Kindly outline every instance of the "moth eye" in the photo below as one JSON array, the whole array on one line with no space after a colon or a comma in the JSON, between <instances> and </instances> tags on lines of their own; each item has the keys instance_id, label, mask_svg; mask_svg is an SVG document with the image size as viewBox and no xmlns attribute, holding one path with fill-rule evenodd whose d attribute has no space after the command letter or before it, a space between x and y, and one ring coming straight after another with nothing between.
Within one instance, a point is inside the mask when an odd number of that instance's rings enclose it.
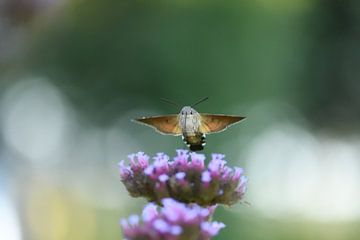
<instances>
[{"instance_id":1,"label":"moth eye","mask_svg":"<svg viewBox=\"0 0 360 240\"><path fill-rule=\"evenodd\" d=\"M191 116L192 115L192 111L190 111Z\"/></svg>"}]
</instances>

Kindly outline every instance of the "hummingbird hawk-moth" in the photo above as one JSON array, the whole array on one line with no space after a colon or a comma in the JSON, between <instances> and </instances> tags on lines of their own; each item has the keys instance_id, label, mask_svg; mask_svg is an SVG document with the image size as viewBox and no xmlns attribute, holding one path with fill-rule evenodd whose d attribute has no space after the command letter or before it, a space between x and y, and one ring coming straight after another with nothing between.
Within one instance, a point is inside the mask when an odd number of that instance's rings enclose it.
<instances>
[{"instance_id":1,"label":"hummingbird hawk-moth","mask_svg":"<svg viewBox=\"0 0 360 240\"><path fill-rule=\"evenodd\" d=\"M199 151L203 149L205 145L205 135L208 134L224 131L228 127L246 118L244 117L231 115L199 113L192 107L208 98L205 98L190 106L184 106L181 110L179 114L162 115L162 116L145 117L137 119L134 119L135 122L147 125L153 128L162 134L177 136L181 135L184 141L190 149L192 151Z\"/></svg>"}]
</instances>

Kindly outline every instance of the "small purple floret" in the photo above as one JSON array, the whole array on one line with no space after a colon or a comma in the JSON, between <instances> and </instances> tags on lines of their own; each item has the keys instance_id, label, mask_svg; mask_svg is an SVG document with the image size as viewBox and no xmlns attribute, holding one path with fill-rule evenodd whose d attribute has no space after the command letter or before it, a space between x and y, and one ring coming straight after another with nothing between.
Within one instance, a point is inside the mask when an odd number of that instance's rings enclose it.
<instances>
[{"instance_id":1,"label":"small purple floret","mask_svg":"<svg viewBox=\"0 0 360 240\"><path fill-rule=\"evenodd\" d=\"M198 154L194 152L192 152L191 154L190 152L191 160L191 164L190 162L191 167L195 170L201 171L204 170L204 164L205 156L202 154Z\"/></svg>"},{"instance_id":2,"label":"small purple floret","mask_svg":"<svg viewBox=\"0 0 360 240\"><path fill-rule=\"evenodd\" d=\"M165 174L163 174L158 177L160 182L166 182L169 178L169 176Z\"/></svg>"},{"instance_id":3,"label":"small purple floret","mask_svg":"<svg viewBox=\"0 0 360 240\"><path fill-rule=\"evenodd\" d=\"M157 207L158 206L153 203L150 203L146 205L142 213L142 218L144 222L149 222L156 218L158 214Z\"/></svg>"},{"instance_id":4,"label":"small purple floret","mask_svg":"<svg viewBox=\"0 0 360 240\"><path fill-rule=\"evenodd\" d=\"M221 229L225 227L225 225L223 223L217 222L216 221L211 223L209 222L205 222L201 224L201 228L204 233L209 237L211 237L217 235L220 230Z\"/></svg>"},{"instance_id":5,"label":"small purple floret","mask_svg":"<svg viewBox=\"0 0 360 240\"><path fill-rule=\"evenodd\" d=\"M162 234L169 232L171 227L165 220L161 219L156 219L153 223L153 225L154 229L158 231Z\"/></svg>"},{"instance_id":6,"label":"small purple floret","mask_svg":"<svg viewBox=\"0 0 360 240\"><path fill-rule=\"evenodd\" d=\"M234 167L235 171L232 177L232 181L236 182L237 180L238 182L243 173L243 169L241 168L235 167L235 169Z\"/></svg>"},{"instance_id":7,"label":"small purple floret","mask_svg":"<svg viewBox=\"0 0 360 240\"><path fill-rule=\"evenodd\" d=\"M176 179L177 179L181 180L185 178L186 174L185 172L179 172L175 174Z\"/></svg>"},{"instance_id":8,"label":"small purple floret","mask_svg":"<svg viewBox=\"0 0 360 240\"><path fill-rule=\"evenodd\" d=\"M203 173L202 171L201 180L202 182L207 184L208 183L211 181L211 176L209 171L204 171Z\"/></svg>"}]
</instances>

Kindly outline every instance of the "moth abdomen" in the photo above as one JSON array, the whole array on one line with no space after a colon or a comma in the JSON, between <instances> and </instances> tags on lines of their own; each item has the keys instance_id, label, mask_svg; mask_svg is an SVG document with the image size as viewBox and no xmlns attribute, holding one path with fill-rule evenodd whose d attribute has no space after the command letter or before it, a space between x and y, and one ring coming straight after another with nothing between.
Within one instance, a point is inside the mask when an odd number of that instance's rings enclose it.
<instances>
[{"instance_id":1,"label":"moth abdomen","mask_svg":"<svg viewBox=\"0 0 360 240\"><path fill-rule=\"evenodd\" d=\"M202 145L190 145L189 148L191 151L200 151L204 149L204 146Z\"/></svg>"},{"instance_id":2,"label":"moth abdomen","mask_svg":"<svg viewBox=\"0 0 360 240\"><path fill-rule=\"evenodd\" d=\"M193 136L189 136L183 135L183 139L185 143L189 147L191 151L199 151L203 150L206 143L205 142L205 134L200 134L202 133L194 135Z\"/></svg>"}]
</instances>

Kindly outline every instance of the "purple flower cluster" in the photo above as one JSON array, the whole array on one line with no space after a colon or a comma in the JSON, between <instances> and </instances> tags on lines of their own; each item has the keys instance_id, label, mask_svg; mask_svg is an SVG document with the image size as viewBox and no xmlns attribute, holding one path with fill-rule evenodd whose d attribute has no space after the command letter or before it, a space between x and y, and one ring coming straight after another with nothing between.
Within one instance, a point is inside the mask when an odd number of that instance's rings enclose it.
<instances>
[{"instance_id":1,"label":"purple flower cluster","mask_svg":"<svg viewBox=\"0 0 360 240\"><path fill-rule=\"evenodd\" d=\"M121 180L132 197L145 197L151 202L145 206L141 217L133 215L126 220L121 220L124 236L127 240L207 240L218 234L219 230L226 226L222 223L210 221L217 204L231 205L242 199L246 190L246 179L241 168L231 168L227 166L223 154L212 154L212 158L206 166L204 154L199 154L185 150L177 150L177 155L172 159L163 153L158 153L151 161L149 156L141 152L129 155L130 164L126 165L124 161L119 162Z\"/></svg>"},{"instance_id":2,"label":"purple flower cluster","mask_svg":"<svg viewBox=\"0 0 360 240\"><path fill-rule=\"evenodd\" d=\"M246 189L246 179L241 168L231 168L227 166L223 154L212 154L212 158L207 166L205 164L205 155L199 154L185 150L177 150L177 156L172 160L166 155L162 153L157 154L152 162L148 161L150 157L141 152L129 156L130 161L130 165L125 165L124 161L119 162L121 179L132 197L144 197L151 201L161 203L162 199L170 197L184 203L196 203L202 206L210 206L216 204L232 205L242 199Z\"/></svg>"},{"instance_id":3,"label":"purple flower cluster","mask_svg":"<svg viewBox=\"0 0 360 240\"><path fill-rule=\"evenodd\" d=\"M191 204L187 205L176 201L170 198L164 198L161 202L163 206L159 211L157 206L153 203L147 204L143 210L141 217L134 215L130 216L127 221L126 219L121 220L124 236L128 240L141 240L145 239L152 240L205 240L209 239L217 234L221 228L225 227L224 223L216 222L210 222L209 220L216 206L204 208L196 204Z\"/></svg>"}]
</instances>

